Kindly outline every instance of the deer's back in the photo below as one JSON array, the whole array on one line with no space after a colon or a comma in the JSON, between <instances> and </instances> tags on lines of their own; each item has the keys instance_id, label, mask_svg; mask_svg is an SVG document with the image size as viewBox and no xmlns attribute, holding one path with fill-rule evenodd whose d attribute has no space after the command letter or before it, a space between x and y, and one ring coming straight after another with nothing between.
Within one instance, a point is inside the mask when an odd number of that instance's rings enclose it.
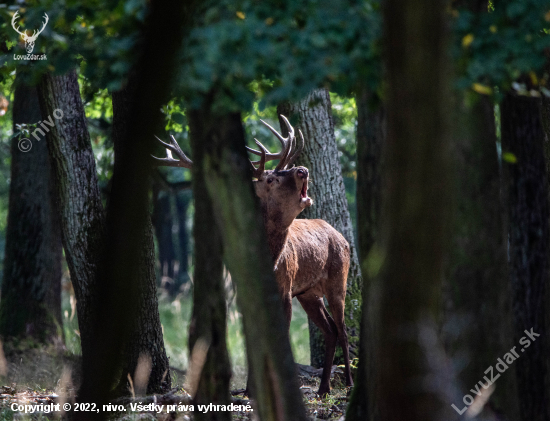
<instances>
[{"instance_id":1,"label":"deer's back","mask_svg":"<svg viewBox=\"0 0 550 421\"><path fill-rule=\"evenodd\" d=\"M292 295L294 296L313 288L322 296L327 281L342 283L344 288L349 267L350 257L349 245L343 236L325 221L318 219L296 219L290 226L287 243L280 258L277 273L277 277L290 277L292 281Z\"/></svg>"}]
</instances>

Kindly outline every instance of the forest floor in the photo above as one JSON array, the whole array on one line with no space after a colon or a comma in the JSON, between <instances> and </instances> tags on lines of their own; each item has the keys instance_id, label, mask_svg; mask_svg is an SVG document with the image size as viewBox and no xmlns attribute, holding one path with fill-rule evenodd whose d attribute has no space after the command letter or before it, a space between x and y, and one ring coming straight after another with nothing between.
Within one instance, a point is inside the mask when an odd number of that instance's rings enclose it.
<instances>
[{"instance_id":1,"label":"forest floor","mask_svg":"<svg viewBox=\"0 0 550 421\"><path fill-rule=\"evenodd\" d=\"M67 352L61 352L57 349L34 348L23 351L12 351L7 355L8 375L0 386L0 421L27 420L46 420L62 418L64 413L39 411L31 414L27 414L12 410L12 405L43 405L74 402L74 398L78 385L80 358ZM151 420L168 421L172 420L189 421L193 419L193 411L183 410L178 405L189 405L191 397L185 390L185 372L174 368L172 372L174 380L172 392L162 395L120 399L113 404L124 404L124 410L109 412L109 419L134 421L141 420ZM298 365L301 387L308 414L311 420L339 420L343 417L347 404L349 390L343 385L341 368L333 367L332 391L328 397L321 399L315 393L319 386L319 377L321 370L303 365ZM130 403L138 402L165 405L161 413L146 410L132 411ZM232 391L234 405L254 405L239 389ZM238 411L232 413L233 420L256 420L253 412ZM167 412L167 404L176 405L179 410Z\"/></svg>"},{"instance_id":2,"label":"forest floor","mask_svg":"<svg viewBox=\"0 0 550 421\"><path fill-rule=\"evenodd\" d=\"M11 410L12 403L32 405L71 402L77 390L80 376L80 342L75 300L71 288L67 286L63 291L63 324L64 346L37 349L30 344L21 344L18 349L6 350L8 377L0 377L0 421L11 421L15 419L43 420L59 418L60 413L49 413L22 414ZM307 316L299 304L294 300L290 336L293 353L299 368L302 393L310 419L339 420L345 412L348 390L341 381L341 370L335 370L331 394L322 400L316 394L319 384L321 370L309 366L309 341ZM172 384L173 388L169 395L144 397L138 401L156 403L189 403L190 397L185 391L185 372L188 362L187 335L192 306L192 295L188 291L172 298L161 292L159 299L159 309L166 351L170 359ZM233 298L228 301L228 326L227 345L231 358L232 372L231 387L234 403L244 405L250 403L247 396L237 393L245 387L247 372L244 339L240 314ZM131 421L148 419L189 421L193 419L193 413L182 411L158 414L148 411L132 412L127 399L124 403L128 407L128 411L112 413L110 418ZM233 412L233 420L254 420L253 412Z\"/></svg>"}]
</instances>

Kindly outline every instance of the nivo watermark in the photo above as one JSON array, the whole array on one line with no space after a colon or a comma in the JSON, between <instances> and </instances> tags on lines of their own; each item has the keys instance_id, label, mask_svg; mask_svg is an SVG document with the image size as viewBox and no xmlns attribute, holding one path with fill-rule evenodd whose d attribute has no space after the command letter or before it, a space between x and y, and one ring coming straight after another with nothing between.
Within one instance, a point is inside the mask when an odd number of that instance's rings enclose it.
<instances>
[{"instance_id":1,"label":"nivo watermark","mask_svg":"<svg viewBox=\"0 0 550 421\"><path fill-rule=\"evenodd\" d=\"M32 148L32 142L29 136L33 136L36 140L40 141L40 135L43 137L49 132L51 127L55 126L55 122L50 114L48 118L33 124L26 124L16 125L19 129L17 133L13 136L24 135L28 137L22 137L18 142L18 149L22 152L29 152ZM63 118L64 114L60 108L53 111L53 117L57 120Z\"/></svg>"}]
</instances>

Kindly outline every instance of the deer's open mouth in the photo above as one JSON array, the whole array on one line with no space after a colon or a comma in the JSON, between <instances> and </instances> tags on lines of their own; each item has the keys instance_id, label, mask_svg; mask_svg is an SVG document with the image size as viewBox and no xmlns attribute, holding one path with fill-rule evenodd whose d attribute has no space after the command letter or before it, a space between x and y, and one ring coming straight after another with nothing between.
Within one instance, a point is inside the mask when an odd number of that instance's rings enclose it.
<instances>
[{"instance_id":1,"label":"deer's open mouth","mask_svg":"<svg viewBox=\"0 0 550 421\"><path fill-rule=\"evenodd\" d=\"M304 179L304 183L301 190L301 198L303 199L307 198L307 194L308 184L307 178L305 181Z\"/></svg>"}]
</instances>

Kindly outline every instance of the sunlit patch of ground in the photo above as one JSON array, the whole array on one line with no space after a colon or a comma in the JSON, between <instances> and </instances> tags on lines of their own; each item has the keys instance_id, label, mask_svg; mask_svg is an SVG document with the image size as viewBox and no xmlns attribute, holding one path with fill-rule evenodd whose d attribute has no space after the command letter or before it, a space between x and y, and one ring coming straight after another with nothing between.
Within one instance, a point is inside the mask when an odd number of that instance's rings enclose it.
<instances>
[{"instance_id":1,"label":"sunlit patch of ground","mask_svg":"<svg viewBox=\"0 0 550 421\"><path fill-rule=\"evenodd\" d=\"M0 421L11 421L15 419L43 420L57 418L61 414L19 414L9 410L12 403L35 405L71 401L78 389L80 368L80 353L78 325L75 310L75 302L70 291L65 290L63 296L63 327L65 338L65 347L23 347L7 349L8 373L7 377L0 377ZM172 402L189 403L189 396L184 390L188 360L187 340L188 326L192 308L192 300L190 294L182 294L172 301L166 296L160 296L159 308L167 353L170 357L172 383L173 389L169 395L144 397L142 401ZM302 386L301 390L309 416L314 419L338 420L342 415L347 401L346 392L337 378L332 381L333 389L329 397L320 400L315 393L319 386L319 378L306 374L300 377ZM247 374L245 346L240 315L233 300L228 307L228 332L227 341L231 359L233 375L231 381L231 390L243 389L246 385ZM309 341L307 317L299 304L294 302L290 335L295 360L302 364L309 364ZM156 414L151 412L131 412L128 405L128 412L111 412L111 419L136 421L150 419L188 421L193 419L193 414L184 412ZM234 420L253 420L253 413L245 412L237 412L232 414ZM235 395L232 400L236 404L245 404L249 402L247 396Z\"/></svg>"}]
</instances>

